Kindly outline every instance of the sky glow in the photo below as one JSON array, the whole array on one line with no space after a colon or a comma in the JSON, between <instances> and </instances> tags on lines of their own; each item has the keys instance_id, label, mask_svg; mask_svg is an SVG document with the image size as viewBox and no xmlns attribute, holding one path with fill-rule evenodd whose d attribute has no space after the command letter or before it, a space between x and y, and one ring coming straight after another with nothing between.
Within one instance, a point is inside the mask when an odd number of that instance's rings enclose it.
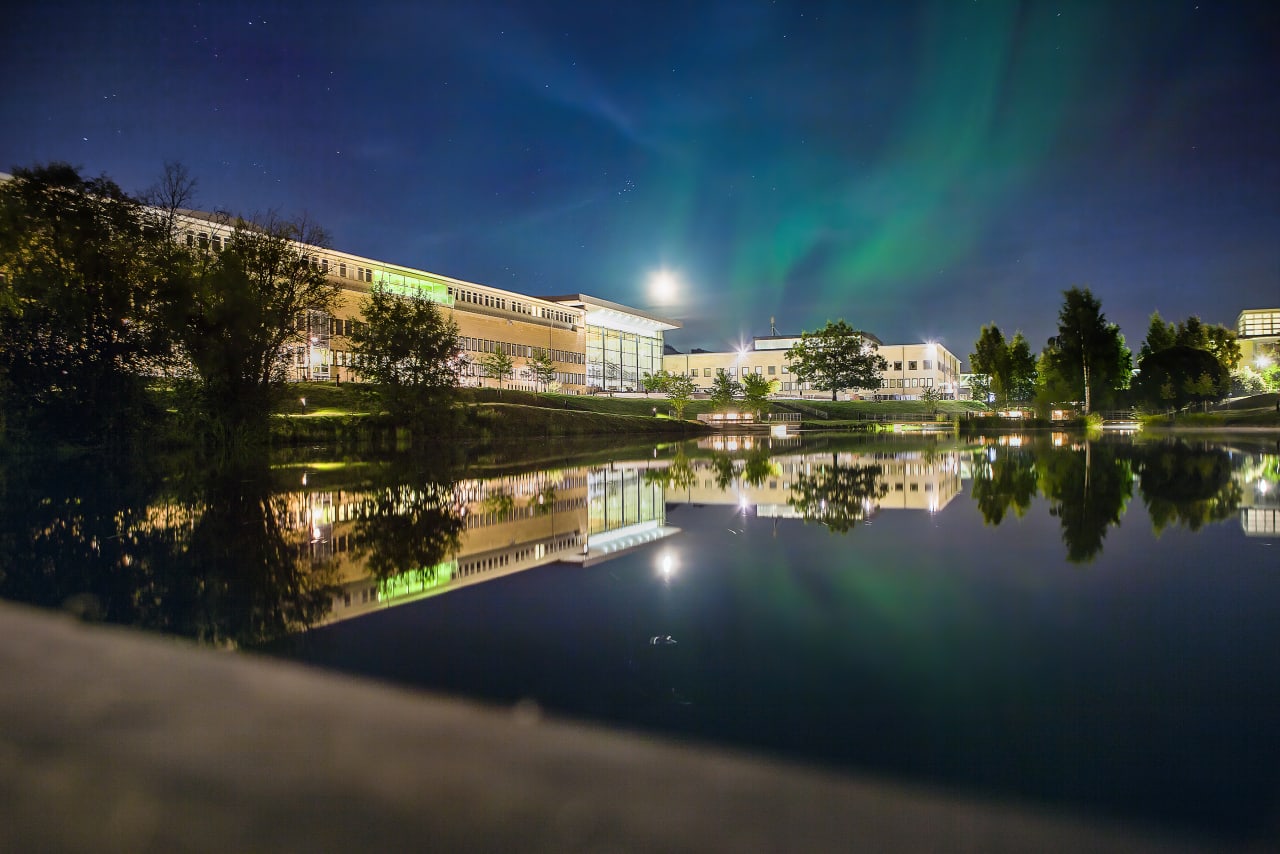
<instances>
[{"instance_id":1,"label":"sky glow","mask_svg":"<svg viewBox=\"0 0 1280 854\"><path fill-rule=\"evenodd\" d=\"M665 313L684 324L672 343L718 350L767 332L773 315L780 334L797 334L841 317L889 342L936 339L964 358L985 322L1024 332L1037 351L1053 329L1063 289L1089 285L1136 348L1151 312L1232 324L1241 309L1280 303L1280 20L1271 3L760 2L518 3L331 4L144 2L127 4L22 2L1 32L0 169L64 159L137 191L155 181L165 160L181 160L200 181L199 207L240 212L306 213L329 231L335 249L534 295L581 292ZM663 302L653 273L679 270L676 300Z\"/></svg>"}]
</instances>

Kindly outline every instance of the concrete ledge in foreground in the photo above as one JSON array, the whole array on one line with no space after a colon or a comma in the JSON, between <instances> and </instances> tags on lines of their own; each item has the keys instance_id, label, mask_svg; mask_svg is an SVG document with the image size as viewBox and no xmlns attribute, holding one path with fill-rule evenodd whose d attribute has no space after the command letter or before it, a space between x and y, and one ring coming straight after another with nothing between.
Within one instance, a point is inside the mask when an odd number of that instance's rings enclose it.
<instances>
[{"instance_id":1,"label":"concrete ledge in foreground","mask_svg":"<svg viewBox=\"0 0 1280 854\"><path fill-rule=\"evenodd\" d=\"M254 657L199 649L183 643L0 604L0 851L254 851L403 850L572 852L577 851L1071 851L1116 852L1223 850L1106 826L910 791L906 789L439 698Z\"/></svg>"}]
</instances>

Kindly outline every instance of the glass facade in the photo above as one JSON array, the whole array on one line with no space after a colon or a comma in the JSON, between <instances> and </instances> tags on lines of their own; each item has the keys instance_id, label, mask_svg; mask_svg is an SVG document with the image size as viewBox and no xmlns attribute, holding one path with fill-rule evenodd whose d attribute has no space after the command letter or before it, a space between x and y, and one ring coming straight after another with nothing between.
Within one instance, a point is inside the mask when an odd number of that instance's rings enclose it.
<instances>
[{"instance_id":1,"label":"glass facade","mask_svg":"<svg viewBox=\"0 0 1280 854\"><path fill-rule=\"evenodd\" d=\"M660 335L655 337L633 332L627 332L589 324L586 328L587 386L601 389L619 391L639 391L641 380L646 373L655 374L662 369L663 340Z\"/></svg>"},{"instance_id":2,"label":"glass facade","mask_svg":"<svg viewBox=\"0 0 1280 854\"><path fill-rule=\"evenodd\" d=\"M665 524L665 490L660 481L652 480L646 483L645 470L636 468L602 468L591 470L588 476L588 533L592 536L609 533L635 526L660 526Z\"/></svg>"}]
</instances>

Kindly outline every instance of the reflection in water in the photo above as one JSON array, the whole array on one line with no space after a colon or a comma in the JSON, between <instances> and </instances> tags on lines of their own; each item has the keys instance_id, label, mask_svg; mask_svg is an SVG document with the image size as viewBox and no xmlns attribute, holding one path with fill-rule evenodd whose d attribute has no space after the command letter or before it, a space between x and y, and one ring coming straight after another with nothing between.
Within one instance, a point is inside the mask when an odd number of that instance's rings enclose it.
<instances>
[{"instance_id":1,"label":"reflection in water","mask_svg":"<svg viewBox=\"0 0 1280 854\"><path fill-rule=\"evenodd\" d=\"M186 462L76 459L72 460L25 459L7 467L0 510L0 595L53 608L66 603L82 616L187 636L215 645L255 644L315 624L327 610L334 588L332 570L323 562L305 561L285 529L287 499L278 490L263 459L202 468Z\"/></svg>"},{"instance_id":2,"label":"reflection in water","mask_svg":"<svg viewBox=\"0 0 1280 854\"><path fill-rule=\"evenodd\" d=\"M1055 436L1010 436L970 445L803 442L796 437L720 436L656 450L635 460L468 477L461 463L403 460L371 465L316 464L271 469L264 459L229 466L201 466L188 461L13 461L4 469L0 531L0 595L40 605L71 607L84 615L230 645L256 644L324 622L342 619L557 561L590 565L677 533L666 522L666 502L730 506L762 517L803 519L844 534L882 510L943 511L971 480L970 496L988 526L1026 516L1040 495L1060 527L1067 561L1088 562L1100 555L1108 528L1119 524L1136 483L1155 533L1176 525L1194 531L1237 514L1246 534L1274 535L1280 502L1277 456L1180 442L1140 443L1084 440Z\"/></svg>"},{"instance_id":3,"label":"reflection in water","mask_svg":"<svg viewBox=\"0 0 1280 854\"><path fill-rule=\"evenodd\" d=\"M530 696L547 709L944 786L1143 818L1230 828L1267 820L1277 779L1277 582L1272 544L1280 501L1280 457L1238 447L1031 435L980 441L725 437L655 448L629 458L539 467L394 459L206 468L188 461L8 461L0 470L0 596L56 607L69 600L81 614L231 645L261 645L334 667L505 704ZM387 609L450 591L464 593L415 607ZM1068 561L1094 560L1102 571L1080 574ZM854 536L832 537L803 520Z\"/></svg>"},{"instance_id":4,"label":"reflection in water","mask_svg":"<svg viewBox=\"0 0 1280 854\"><path fill-rule=\"evenodd\" d=\"M1231 455L1222 448L1194 448L1184 442L1175 441L1135 448L1135 465L1139 476L1140 490L1155 532L1159 533L1171 525L1179 525L1195 532L1208 523L1230 519L1235 515L1243 496L1242 484L1234 477Z\"/></svg>"}]
</instances>

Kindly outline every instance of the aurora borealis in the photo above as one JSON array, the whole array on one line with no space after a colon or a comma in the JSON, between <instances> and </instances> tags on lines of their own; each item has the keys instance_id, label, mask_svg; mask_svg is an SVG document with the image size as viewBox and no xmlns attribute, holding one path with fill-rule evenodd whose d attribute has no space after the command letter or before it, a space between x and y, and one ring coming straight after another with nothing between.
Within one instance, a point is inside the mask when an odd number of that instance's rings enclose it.
<instances>
[{"instance_id":1,"label":"aurora borealis","mask_svg":"<svg viewBox=\"0 0 1280 854\"><path fill-rule=\"evenodd\" d=\"M1024 331L1037 348L1051 332L1062 289L1087 284L1136 347L1151 312L1232 324L1238 311L1280 301L1280 16L1262 2L861 2L391 3L23 3L9 13L1 38L0 169L64 159L139 191L156 179L165 160L181 160L200 180L199 207L244 212L306 213L329 230L335 248L532 294L583 292L660 311L686 324L671 342L720 350L770 327L794 333L840 316L888 341L939 339L963 358L986 321ZM652 307L644 282L659 267L677 271L684 285L674 304Z\"/></svg>"}]
</instances>

